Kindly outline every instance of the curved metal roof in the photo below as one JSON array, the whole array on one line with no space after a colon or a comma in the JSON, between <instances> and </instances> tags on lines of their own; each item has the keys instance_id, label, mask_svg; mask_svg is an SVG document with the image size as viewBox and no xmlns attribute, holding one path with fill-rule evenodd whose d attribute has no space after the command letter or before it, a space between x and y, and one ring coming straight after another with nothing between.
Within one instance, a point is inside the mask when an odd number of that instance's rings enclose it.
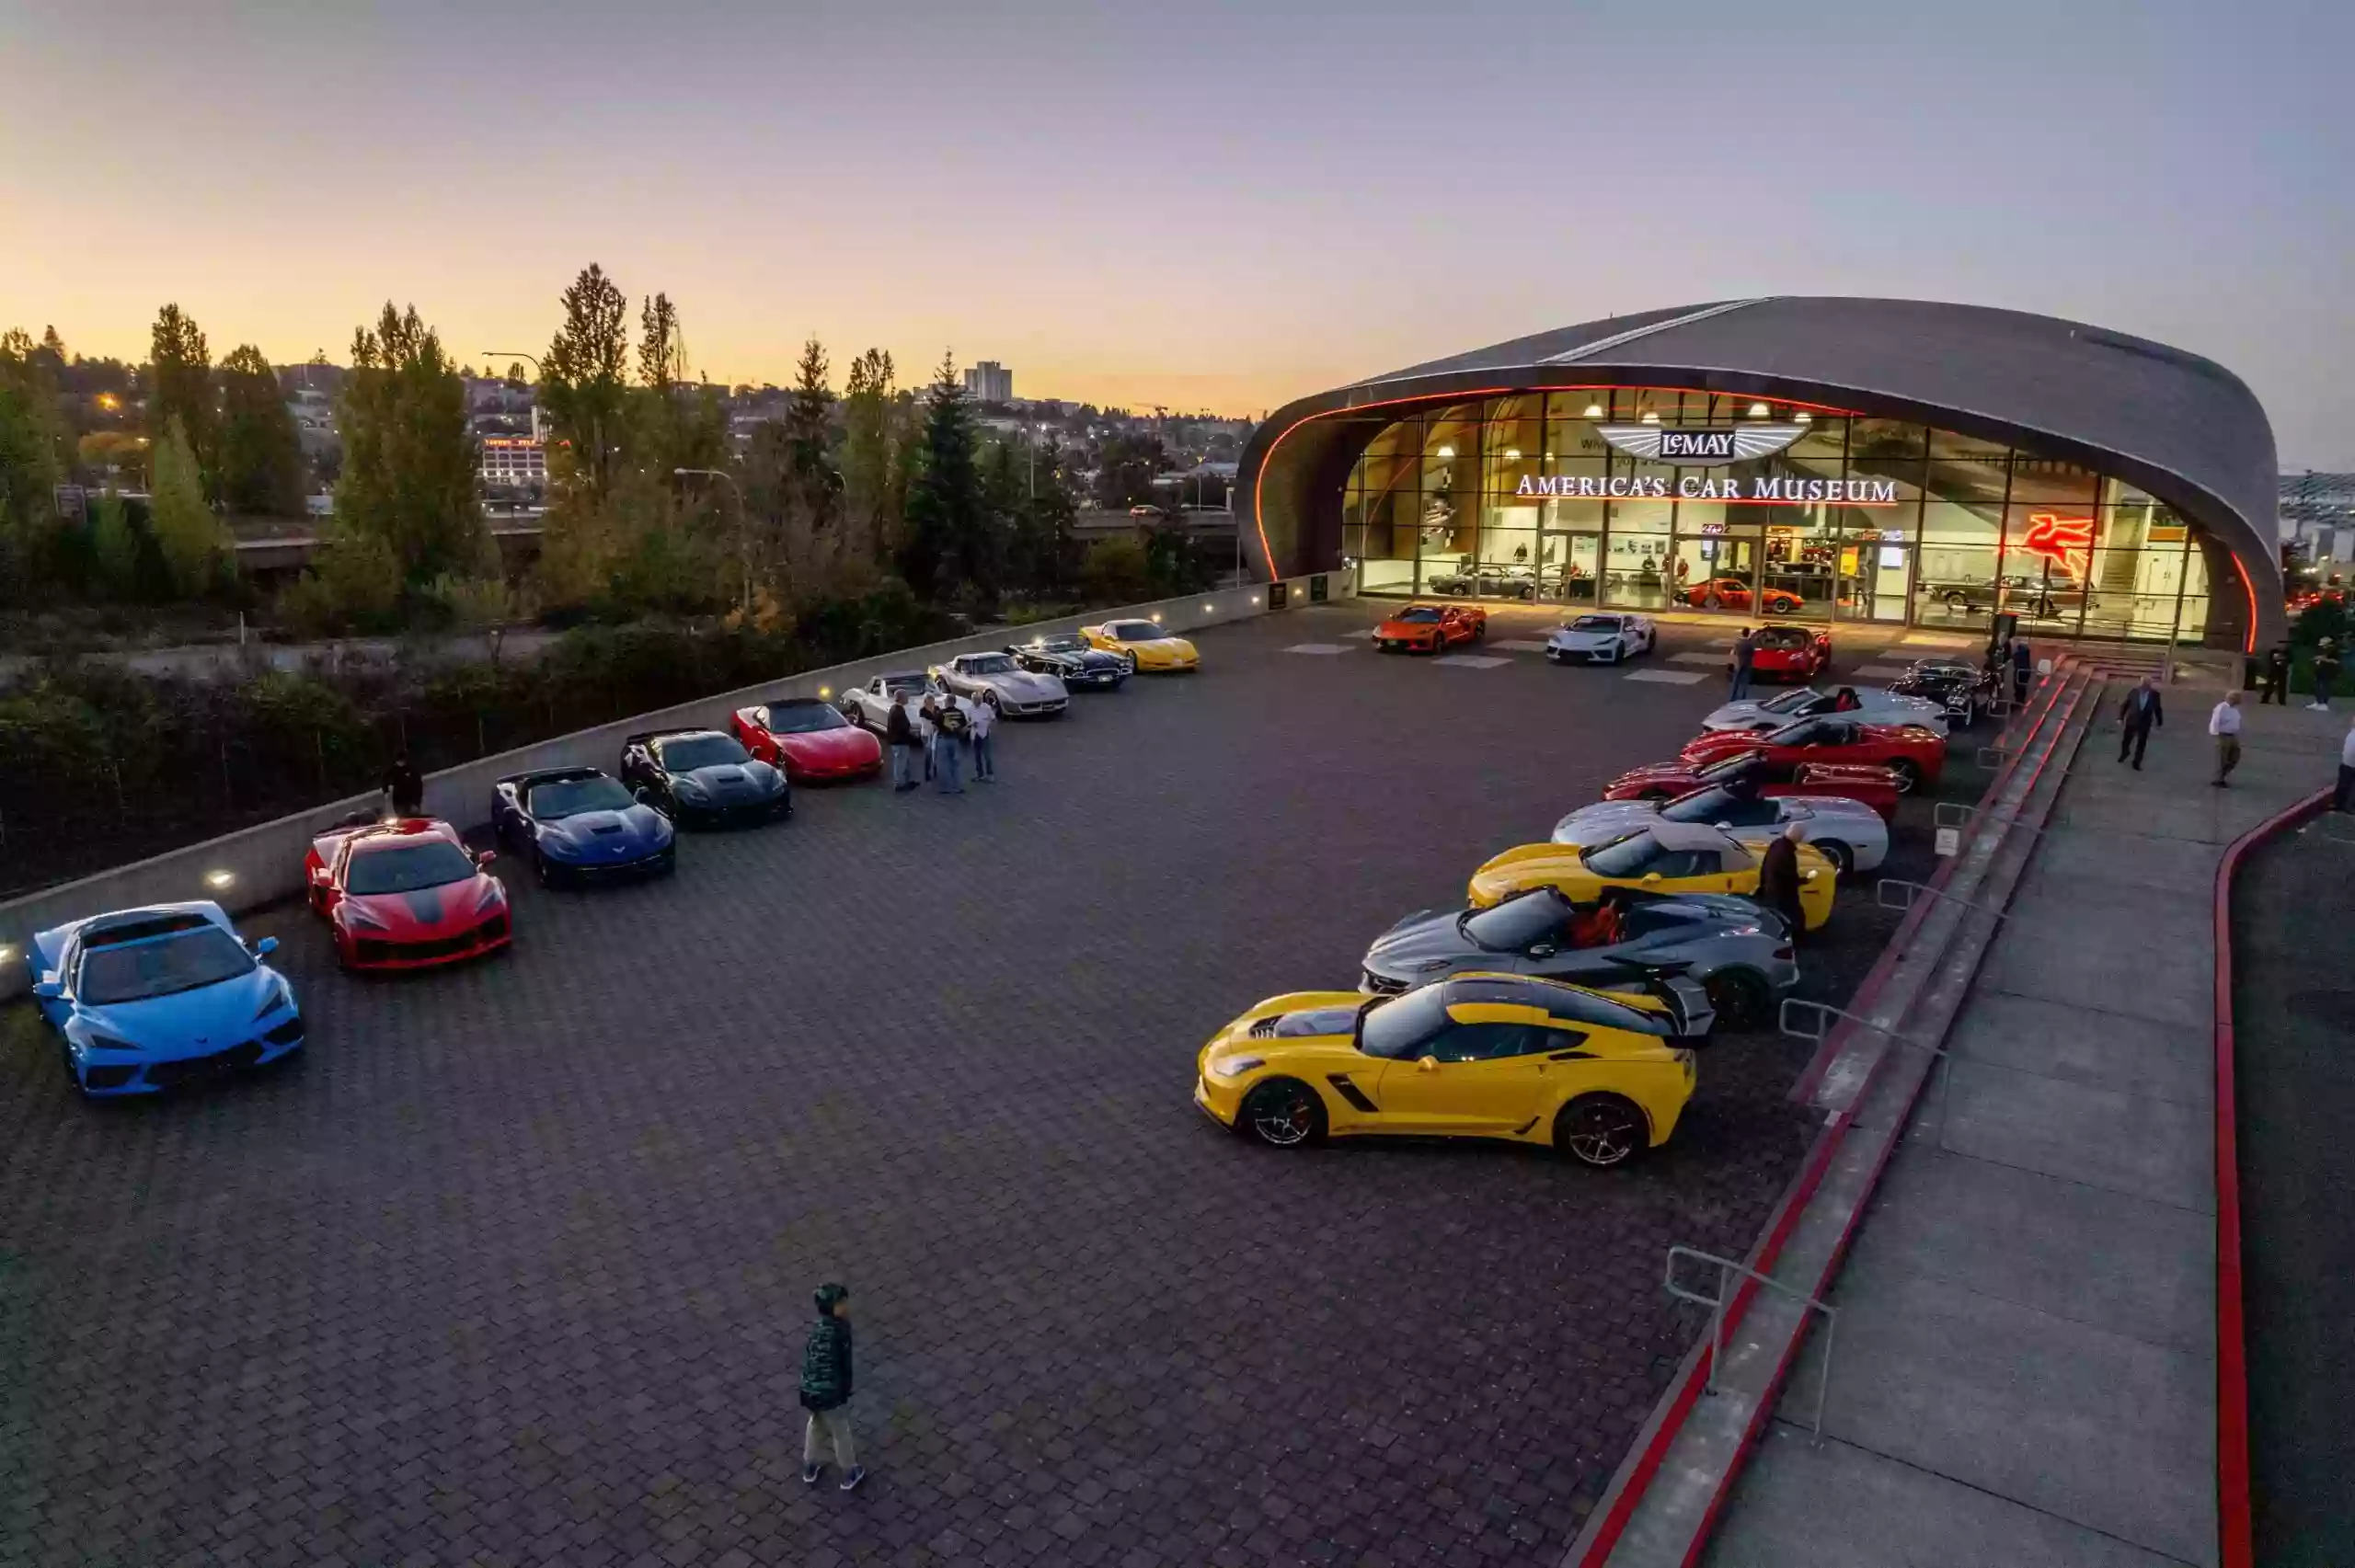
<instances>
[{"instance_id":1,"label":"curved metal roof","mask_svg":"<svg viewBox=\"0 0 2355 1568\"><path fill-rule=\"evenodd\" d=\"M2277 458L2270 427L2255 395L2233 373L2210 360L2141 338L2052 317L1980 306L1867 298L1777 296L1710 303L1581 324L1409 367L1286 405L1256 431L1241 463L1240 486L1254 506L1264 566L1320 569L1300 559L1317 485L1337 485L1370 435L1313 430L1323 417L1384 403L1557 385L1665 385L1823 404L2012 442L2130 481L2178 509L2241 565L2248 594L2236 607L2227 564L2210 549L2213 601L2239 624L2252 609L2259 635L2280 635Z\"/></svg>"}]
</instances>

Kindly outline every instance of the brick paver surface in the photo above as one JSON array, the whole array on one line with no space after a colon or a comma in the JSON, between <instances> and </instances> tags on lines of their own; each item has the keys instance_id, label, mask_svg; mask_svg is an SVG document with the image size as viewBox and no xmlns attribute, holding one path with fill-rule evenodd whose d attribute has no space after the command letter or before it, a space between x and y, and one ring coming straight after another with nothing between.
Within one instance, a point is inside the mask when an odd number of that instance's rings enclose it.
<instances>
[{"instance_id":1,"label":"brick paver surface","mask_svg":"<svg viewBox=\"0 0 2355 1568\"><path fill-rule=\"evenodd\" d=\"M1766 1036L1721 1042L1674 1145L1634 1170L1597 1175L1534 1150L1356 1143L1279 1155L1230 1138L1189 1104L1193 1053L1212 1028L1265 993L1352 981L1365 941L1405 911L1453 900L1481 857L1545 832L1618 768L1672 750L1717 689L1641 684L1521 657L1497 670L1279 651L1367 624L1365 612L1336 607L1205 635L1206 672L1080 700L1067 722L1002 730L1003 780L955 798L811 790L789 826L688 841L668 884L561 896L518 885L518 946L489 966L383 984L345 979L299 910L263 915L313 1024L309 1062L167 1103L86 1107L70 1100L29 1009L0 1013L0 1564L1098 1564L1550 1563L1575 1532L1693 1332L1658 1289L1671 1242L1743 1252L1811 1131L1784 1096L1806 1049ZM853 1497L798 1482L798 1360L813 1285L837 1276L854 1288L860 1358L854 1416L872 1479ZM1844 988L1885 928L1856 893L1815 983Z\"/></svg>"}]
</instances>

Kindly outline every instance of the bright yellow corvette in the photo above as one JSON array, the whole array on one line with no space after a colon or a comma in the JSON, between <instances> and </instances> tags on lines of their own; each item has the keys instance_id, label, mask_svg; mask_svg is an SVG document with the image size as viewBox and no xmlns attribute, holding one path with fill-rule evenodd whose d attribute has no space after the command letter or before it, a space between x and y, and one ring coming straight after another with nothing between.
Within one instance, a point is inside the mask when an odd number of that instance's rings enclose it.
<instances>
[{"instance_id":1,"label":"bright yellow corvette","mask_svg":"<svg viewBox=\"0 0 2355 1568\"><path fill-rule=\"evenodd\" d=\"M1200 655L1192 642L1171 634L1155 621L1130 619L1081 628L1079 634L1091 647L1129 656L1133 670L1151 672L1191 671L1200 669Z\"/></svg>"},{"instance_id":2,"label":"bright yellow corvette","mask_svg":"<svg viewBox=\"0 0 2355 1568\"><path fill-rule=\"evenodd\" d=\"M1330 1135L1467 1136L1548 1145L1590 1166L1614 1166L1668 1140L1695 1084L1694 1054L1685 1044L1704 1038L1715 1019L1701 988L1679 978L1663 980L1660 995L1619 995L1525 976L1460 975L1393 998L1324 991L1291 993L1259 1002L1221 1030L1200 1052L1195 1100L1213 1119L1272 1147L1293 1147Z\"/></svg>"},{"instance_id":3,"label":"bright yellow corvette","mask_svg":"<svg viewBox=\"0 0 2355 1568\"><path fill-rule=\"evenodd\" d=\"M1616 886L1660 893L1756 894L1760 857L1747 846L1713 826L1657 821L1592 847L1551 842L1519 846L1491 858L1476 869L1469 884L1469 901L1475 908L1488 908L1512 895L1538 886L1554 886L1575 902L1592 902L1605 887ZM1820 927L1831 917L1837 868L1821 851L1804 844L1798 846L1801 909L1809 931Z\"/></svg>"}]
</instances>

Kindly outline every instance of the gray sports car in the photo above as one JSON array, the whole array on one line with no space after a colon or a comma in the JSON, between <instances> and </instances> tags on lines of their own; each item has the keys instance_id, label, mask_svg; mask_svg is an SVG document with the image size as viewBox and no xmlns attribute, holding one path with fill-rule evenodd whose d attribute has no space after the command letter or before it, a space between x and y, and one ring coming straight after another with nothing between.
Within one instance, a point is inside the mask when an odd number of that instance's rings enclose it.
<instances>
[{"instance_id":1,"label":"gray sports car","mask_svg":"<svg viewBox=\"0 0 2355 1568\"><path fill-rule=\"evenodd\" d=\"M1408 916L1375 940L1364 957L1361 990L1392 994L1462 971L1519 973L1605 989L1680 974L1699 982L1728 1028L1752 1028L1770 1021L1779 998L1798 983L1799 973L1784 918L1743 898L1726 895L1660 895L1612 888L1602 904L1579 906L1556 888L1540 887L1484 910L1423 911Z\"/></svg>"}]
</instances>

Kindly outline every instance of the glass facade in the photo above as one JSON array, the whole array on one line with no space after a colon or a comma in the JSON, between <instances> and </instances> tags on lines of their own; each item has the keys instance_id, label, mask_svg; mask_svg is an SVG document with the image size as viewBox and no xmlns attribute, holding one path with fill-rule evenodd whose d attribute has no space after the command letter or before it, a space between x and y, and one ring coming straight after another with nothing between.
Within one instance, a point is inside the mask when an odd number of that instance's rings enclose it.
<instances>
[{"instance_id":1,"label":"glass facade","mask_svg":"<svg viewBox=\"0 0 2355 1568\"><path fill-rule=\"evenodd\" d=\"M1381 429L1350 475L1344 498L1342 555L1358 564L1361 592L1381 595L1485 597L1637 609L1690 608L1810 620L1984 628L1994 611L2010 610L2037 635L2200 641L2208 597L2203 558L2184 519L2131 485L2031 452L1901 421L1719 394L1624 387L1524 393L1413 409ZM1614 447L1599 430L1604 424L1738 432L1747 425L1801 427L1794 438L1764 456L1708 465L1658 461Z\"/></svg>"}]
</instances>

